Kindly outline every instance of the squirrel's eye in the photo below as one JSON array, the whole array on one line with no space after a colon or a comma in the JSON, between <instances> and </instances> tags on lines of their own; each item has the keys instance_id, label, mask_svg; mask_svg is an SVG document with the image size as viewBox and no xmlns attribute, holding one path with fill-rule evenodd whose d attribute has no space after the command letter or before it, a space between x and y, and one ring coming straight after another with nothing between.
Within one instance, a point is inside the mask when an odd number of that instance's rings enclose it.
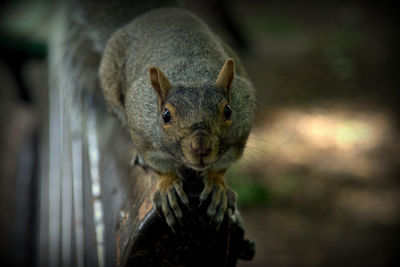
<instances>
[{"instance_id":1,"label":"squirrel's eye","mask_svg":"<svg viewBox=\"0 0 400 267\"><path fill-rule=\"evenodd\" d=\"M164 109L163 113L162 114L162 118L163 116L164 123L169 123L171 120L171 114L169 110L168 109Z\"/></svg>"},{"instance_id":2,"label":"squirrel's eye","mask_svg":"<svg viewBox=\"0 0 400 267\"><path fill-rule=\"evenodd\" d=\"M224 109L224 113L223 111L225 119L228 120L230 119L232 114L232 110L230 106L230 105L227 104Z\"/></svg>"}]
</instances>

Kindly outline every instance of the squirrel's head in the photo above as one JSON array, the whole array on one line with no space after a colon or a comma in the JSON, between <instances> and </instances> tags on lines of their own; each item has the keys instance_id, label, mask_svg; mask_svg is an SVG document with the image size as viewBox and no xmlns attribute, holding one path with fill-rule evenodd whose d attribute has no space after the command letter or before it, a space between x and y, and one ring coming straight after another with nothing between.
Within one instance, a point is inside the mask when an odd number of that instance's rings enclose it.
<instances>
[{"instance_id":1,"label":"squirrel's head","mask_svg":"<svg viewBox=\"0 0 400 267\"><path fill-rule=\"evenodd\" d=\"M226 153L235 138L231 129L234 122L234 107L230 107L230 89L234 76L234 64L232 59L228 59L224 64L215 82L211 84L205 84L201 86L172 86L165 75L156 67L150 67L149 71L151 84L158 96L159 116L159 125L160 125L162 149L171 154L177 161L182 162L188 167L198 170L202 170L216 162Z\"/></svg>"}]
</instances>

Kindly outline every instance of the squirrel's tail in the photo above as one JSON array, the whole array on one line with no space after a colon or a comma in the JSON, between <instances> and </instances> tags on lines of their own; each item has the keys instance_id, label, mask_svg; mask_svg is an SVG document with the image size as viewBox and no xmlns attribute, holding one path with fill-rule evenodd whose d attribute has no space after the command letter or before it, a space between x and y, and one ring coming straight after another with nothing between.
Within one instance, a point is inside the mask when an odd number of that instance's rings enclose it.
<instances>
[{"instance_id":1,"label":"squirrel's tail","mask_svg":"<svg viewBox=\"0 0 400 267\"><path fill-rule=\"evenodd\" d=\"M88 37L92 38L96 44L102 44L95 48L101 49L104 48L105 43L114 31L143 13L152 9L170 6L176 6L181 5L181 0L84 0L64 0L65 4L67 4L67 13L69 13L68 18L75 21L75 23L79 23L81 28L86 30Z\"/></svg>"},{"instance_id":2,"label":"squirrel's tail","mask_svg":"<svg viewBox=\"0 0 400 267\"><path fill-rule=\"evenodd\" d=\"M50 88L57 88L62 91L66 90L73 95L96 91L98 86L97 75L102 53L108 39L113 32L141 14L151 9L169 6L176 6L181 4L179 0L67 0L60 0L57 8L57 12L54 16L54 20L49 40L49 64Z\"/></svg>"}]
</instances>

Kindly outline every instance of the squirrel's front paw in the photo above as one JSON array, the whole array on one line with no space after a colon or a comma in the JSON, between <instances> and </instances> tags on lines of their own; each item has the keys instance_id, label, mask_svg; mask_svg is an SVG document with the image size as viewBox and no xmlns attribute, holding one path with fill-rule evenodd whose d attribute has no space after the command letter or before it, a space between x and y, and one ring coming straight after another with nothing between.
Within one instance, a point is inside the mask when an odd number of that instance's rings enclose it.
<instances>
[{"instance_id":1,"label":"squirrel's front paw","mask_svg":"<svg viewBox=\"0 0 400 267\"><path fill-rule=\"evenodd\" d=\"M153 195L153 202L159 214L163 213L167 223L173 230L173 225L182 218L182 211L178 203L177 196L184 205L188 206L189 204L188 198L183 190L183 185L181 180L174 174L170 173L168 174L159 174L159 180L157 186L157 191Z\"/></svg>"},{"instance_id":2,"label":"squirrel's front paw","mask_svg":"<svg viewBox=\"0 0 400 267\"><path fill-rule=\"evenodd\" d=\"M217 224L218 229L224 218L225 212L228 210L232 215L235 210L236 204L236 193L229 188L226 184L224 178L224 173L211 173L205 178L204 182L205 186L200 196L200 206L207 198L211 193L211 200L210 204L207 209L207 213L210 218Z\"/></svg>"}]
</instances>

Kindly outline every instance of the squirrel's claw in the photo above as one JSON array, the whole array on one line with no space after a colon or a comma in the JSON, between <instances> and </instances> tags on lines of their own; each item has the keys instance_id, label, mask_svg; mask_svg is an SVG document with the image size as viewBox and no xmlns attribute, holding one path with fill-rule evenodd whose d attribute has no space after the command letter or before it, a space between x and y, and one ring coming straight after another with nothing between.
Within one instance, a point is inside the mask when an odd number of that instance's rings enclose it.
<instances>
[{"instance_id":1,"label":"squirrel's claw","mask_svg":"<svg viewBox=\"0 0 400 267\"><path fill-rule=\"evenodd\" d=\"M199 206L203 205L202 204L207 198L212 191L214 187L214 184L210 182L206 181L205 184L205 186L199 197L200 203L199 201Z\"/></svg>"},{"instance_id":2,"label":"squirrel's claw","mask_svg":"<svg viewBox=\"0 0 400 267\"><path fill-rule=\"evenodd\" d=\"M227 192L227 197L228 211L228 215L230 216L234 214L236 209L237 197L237 193L229 188L228 187L226 194Z\"/></svg>"},{"instance_id":3,"label":"squirrel's claw","mask_svg":"<svg viewBox=\"0 0 400 267\"><path fill-rule=\"evenodd\" d=\"M174 188L181 201L185 206L189 207L189 201L187 196L183 189L182 183L175 183L174 186Z\"/></svg>"},{"instance_id":4,"label":"squirrel's claw","mask_svg":"<svg viewBox=\"0 0 400 267\"><path fill-rule=\"evenodd\" d=\"M207 198L211 193L211 201L207 209L207 214L211 219L210 223L215 223L218 229L222 222L224 218L225 212L228 210L230 214L233 214L236 206L236 193L229 188L225 185L220 183L213 183L212 180L206 179L205 182L205 186L200 196L200 206Z\"/></svg>"},{"instance_id":5,"label":"squirrel's claw","mask_svg":"<svg viewBox=\"0 0 400 267\"><path fill-rule=\"evenodd\" d=\"M230 217L234 212L235 212L237 195L234 191L229 188L226 188L224 192L221 196L221 200L219 204L217 206L215 210L215 214L214 219L217 225L218 230L224 218L225 213L226 211ZM211 205L208 209L208 213L210 217L210 213L209 213ZM211 211L214 212L214 210Z\"/></svg>"},{"instance_id":6,"label":"squirrel's claw","mask_svg":"<svg viewBox=\"0 0 400 267\"><path fill-rule=\"evenodd\" d=\"M181 219L183 214L178 202L177 195L184 205L188 205L189 201L185 193L182 188L182 184L180 180L176 180L166 188L159 188L153 195L153 203L156 208L159 215L163 214L165 218L166 222L171 229L175 232L173 227L177 221L181 224Z\"/></svg>"}]
</instances>

